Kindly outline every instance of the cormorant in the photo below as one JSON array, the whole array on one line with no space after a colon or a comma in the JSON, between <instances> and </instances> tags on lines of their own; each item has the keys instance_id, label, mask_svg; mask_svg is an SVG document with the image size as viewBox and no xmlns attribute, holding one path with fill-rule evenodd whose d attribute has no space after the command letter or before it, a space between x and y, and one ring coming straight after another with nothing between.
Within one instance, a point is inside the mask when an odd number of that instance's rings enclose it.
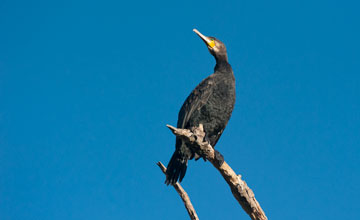
<instances>
[{"instance_id":1,"label":"cormorant","mask_svg":"<svg viewBox=\"0 0 360 220\"><path fill-rule=\"evenodd\" d=\"M206 135L206 139L214 148L229 120L235 104L235 78L231 66L229 64L225 45L220 41L214 37L209 37L205 36L195 29L193 30L205 43L209 51L214 57L216 61L216 65L214 69L214 73L209 76L198 85L187 98L179 111L177 127L187 129L199 126L199 124L203 124L204 131ZM199 155L192 151L180 138L176 138L176 149L167 167L165 183L174 185L178 180L181 182L186 172L188 160L193 158L198 159Z\"/></svg>"}]
</instances>

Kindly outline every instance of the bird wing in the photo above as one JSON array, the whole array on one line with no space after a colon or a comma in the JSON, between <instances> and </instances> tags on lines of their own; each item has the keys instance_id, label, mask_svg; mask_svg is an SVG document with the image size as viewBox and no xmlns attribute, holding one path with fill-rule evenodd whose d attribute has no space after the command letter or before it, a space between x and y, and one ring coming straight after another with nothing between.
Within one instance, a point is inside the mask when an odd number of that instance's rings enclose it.
<instances>
[{"instance_id":1,"label":"bird wing","mask_svg":"<svg viewBox=\"0 0 360 220\"><path fill-rule=\"evenodd\" d=\"M215 87L215 83L214 79L213 74L212 74L201 82L192 92L185 101L179 112L178 120L177 124L178 128L184 128L191 117L194 111L201 108L204 104L206 104L209 98L213 92L213 88Z\"/></svg>"}]
</instances>

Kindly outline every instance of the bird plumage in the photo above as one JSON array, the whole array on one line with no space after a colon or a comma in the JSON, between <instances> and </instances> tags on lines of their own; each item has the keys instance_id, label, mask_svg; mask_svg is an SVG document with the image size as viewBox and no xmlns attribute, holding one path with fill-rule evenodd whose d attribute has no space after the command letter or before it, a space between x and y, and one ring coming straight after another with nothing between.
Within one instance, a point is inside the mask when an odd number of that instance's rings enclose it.
<instances>
[{"instance_id":1,"label":"bird plumage","mask_svg":"<svg viewBox=\"0 0 360 220\"><path fill-rule=\"evenodd\" d=\"M216 60L216 65L213 73L202 81L192 92L187 98L179 111L177 127L189 129L193 127L198 127L201 123L203 125L206 138L214 148L229 121L235 102L235 78L231 67L227 60L226 49L223 43L216 39L211 37L216 42L214 44L219 46L213 50L208 46L209 50ZM168 165L166 175L166 184L175 184L178 179L181 182L186 172L187 166L187 161L197 156L180 138L176 138L176 149Z\"/></svg>"}]
</instances>

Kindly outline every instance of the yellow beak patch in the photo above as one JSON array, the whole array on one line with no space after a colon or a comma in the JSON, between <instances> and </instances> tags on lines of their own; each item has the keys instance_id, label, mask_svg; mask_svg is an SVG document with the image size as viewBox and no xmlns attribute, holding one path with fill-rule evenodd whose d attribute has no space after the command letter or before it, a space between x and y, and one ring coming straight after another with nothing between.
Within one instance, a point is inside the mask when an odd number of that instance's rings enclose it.
<instances>
[{"instance_id":1,"label":"yellow beak patch","mask_svg":"<svg viewBox=\"0 0 360 220\"><path fill-rule=\"evenodd\" d=\"M209 45L212 49L215 45L215 41L213 40L212 40L208 43L208 47Z\"/></svg>"}]
</instances>

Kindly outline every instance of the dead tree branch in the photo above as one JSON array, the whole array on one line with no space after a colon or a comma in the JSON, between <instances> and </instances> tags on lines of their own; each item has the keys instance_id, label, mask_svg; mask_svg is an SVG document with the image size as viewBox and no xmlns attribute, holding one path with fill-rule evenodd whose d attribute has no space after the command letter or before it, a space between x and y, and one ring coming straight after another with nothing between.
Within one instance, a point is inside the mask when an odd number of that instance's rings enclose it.
<instances>
[{"instance_id":1,"label":"dead tree branch","mask_svg":"<svg viewBox=\"0 0 360 220\"><path fill-rule=\"evenodd\" d=\"M167 124L167 126L176 136L182 139L190 145L196 153L210 161L213 165L221 174L230 187L233 195L242 207L252 220L268 220L264 212L255 198L253 191L248 187L245 181L241 179L241 175L237 175L233 170L224 160L222 155L218 151L214 150L210 144L204 140L205 135L202 124L200 126L191 130L185 129L179 129L172 126Z\"/></svg>"},{"instance_id":2,"label":"dead tree branch","mask_svg":"<svg viewBox=\"0 0 360 220\"><path fill-rule=\"evenodd\" d=\"M173 186L180 196L190 217L191 220L199 220L199 219L195 210L193 206L187 193L186 192L178 182L174 185ZM157 164L160 168L165 175L166 173L166 167L159 161Z\"/></svg>"}]
</instances>

